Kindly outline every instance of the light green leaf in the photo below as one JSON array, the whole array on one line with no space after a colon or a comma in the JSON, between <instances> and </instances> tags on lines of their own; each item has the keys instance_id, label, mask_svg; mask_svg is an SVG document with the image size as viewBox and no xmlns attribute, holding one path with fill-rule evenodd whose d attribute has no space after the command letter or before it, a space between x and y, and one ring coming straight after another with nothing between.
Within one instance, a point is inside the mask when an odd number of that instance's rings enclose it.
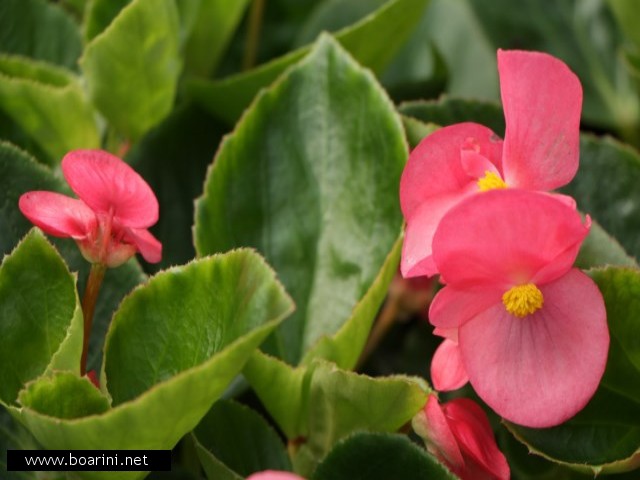
<instances>
[{"instance_id":1,"label":"light green leaf","mask_svg":"<svg viewBox=\"0 0 640 480\"><path fill-rule=\"evenodd\" d=\"M590 135L582 135L580 149L580 166L577 174L571 183L562 189L563 193L569 194L576 199L579 209L588 214L619 242L632 257L640 258L640 190L636 187L640 182L640 156L637 151L610 138L600 139Z\"/></svg>"},{"instance_id":2,"label":"light green leaf","mask_svg":"<svg viewBox=\"0 0 640 480\"><path fill-rule=\"evenodd\" d=\"M0 55L0 108L49 155L49 163L57 164L69 150L81 148L96 148L100 146L100 140L93 109L88 102L77 77L65 70L46 63L34 61L24 57Z\"/></svg>"},{"instance_id":3,"label":"light green leaf","mask_svg":"<svg viewBox=\"0 0 640 480\"><path fill-rule=\"evenodd\" d=\"M21 420L47 449L172 449L182 437L196 426L258 346L292 308L291 301L276 280L273 272L257 254L248 250L239 250L225 254L201 259L183 267L176 267L155 276L125 299L115 316L107 339L105 369L102 374L101 385L108 388L115 407L102 414L68 420L50 416L26 407L10 409L13 415ZM115 478L121 480L142 478L146 472L84 472L81 477L91 479ZM186 290L198 290L200 295L179 296Z\"/></svg>"},{"instance_id":4,"label":"light green leaf","mask_svg":"<svg viewBox=\"0 0 640 480\"><path fill-rule=\"evenodd\" d=\"M39 231L34 229L27 235L10 255L5 258L0 268L0 404L11 405L15 403L19 392L27 382L36 378L50 368L65 369L78 373L82 348L82 316L75 287L75 279L58 254Z\"/></svg>"},{"instance_id":5,"label":"light green leaf","mask_svg":"<svg viewBox=\"0 0 640 480\"><path fill-rule=\"evenodd\" d=\"M8 143L0 141L0 254L8 254L32 226L17 207L20 195L26 192L36 190L46 190L69 194L69 189L65 183L48 168L38 163L30 156ZM109 269L105 276L95 311L88 360L88 369L99 370L104 343L104 338L113 313L126 293L146 278L136 260L132 258L129 262L115 269ZM53 243L64 258L70 270L78 272L78 291L83 293L90 266L80 253L78 247L72 239L51 238Z\"/></svg>"},{"instance_id":6,"label":"light green leaf","mask_svg":"<svg viewBox=\"0 0 640 480\"><path fill-rule=\"evenodd\" d=\"M179 53L179 20L178 11L173 0L134 0L119 12L111 24L88 44L80 61L90 95L97 107L117 130L135 141L150 128L159 122L171 111L181 68Z\"/></svg>"},{"instance_id":7,"label":"light green leaf","mask_svg":"<svg viewBox=\"0 0 640 480\"><path fill-rule=\"evenodd\" d=\"M195 74L207 76L212 73L220 60L247 7L249 0L199 0L199 7L196 11L195 20L190 30L185 47L185 69Z\"/></svg>"},{"instance_id":8,"label":"light green leaf","mask_svg":"<svg viewBox=\"0 0 640 480\"><path fill-rule=\"evenodd\" d=\"M335 37L353 56L358 62L379 73L387 64L412 31L420 17L420 13L429 0L389 0L384 6L354 25L336 32ZM288 67L295 63L308 53L310 47L305 47L296 50L250 71L229 77L219 81L193 80L190 85L191 94L203 106L230 124L234 124L260 89L269 85Z\"/></svg>"},{"instance_id":9,"label":"light green leaf","mask_svg":"<svg viewBox=\"0 0 640 480\"><path fill-rule=\"evenodd\" d=\"M603 295L605 301L611 340L607 367L599 389L585 408L570 420L556 427L545 429L531 429L508 424L508 428L534 453L541 455L548 459L587 473L616 472L631 470L640 466L640 338L637 333L640 310L640 270L609 267L591 272Z\"/></svg>"},{"instance_id":10,"label":"light green leaf","mask_svg":"<svg viewBox=\"0 0 640 480\"><path fill-rule=\"evenodd\" d=\"M434 123L426 123L407 115L402 115L402 120L408 142L411 149L415 148L423 139L440 127Z\"/></svg>"},{"instance_id":11,"label":"light green leaf","mask_svg":"<svg viewBox=\"0 0 640 480\"><path fill-rule=\"evenodd\" d=\"M219 400L202 420L194 432L198 454L204 465L222 463L230 470L244 477L256 472L267 470L291 470L291 465L285 447L277 433L273 429L258 413L245 406L235 402L226 400ZM219 476L211 474L207 477L211 480L219 480Z\"/></svg>"},{"instance_id":12,"label":"light green leaf","mask_svg":"<svg viewBox=\"0 0 640 480\"><path fill-rule=\"evenodd\" d=\"M357 359L375 312L375 305L381 302L393 260L385 262L398 236L402 220L397 197L398 182L407 154L401 123L391 104L371 75L360 67L327 35L316 44L311 54L268 91L259 97L232 134L223 141L205 184L204 194L196 203L195 240L196 250L201 255L241 246L253 246L265 255L296 302L297 313L281 327L266 350L295 365L322 337L335 335L355 315L357 325L346 327L360 336L350 338L350 351L337 354L352 364ZM355 314L354 309L376 282L378 275L383 277L376 285L376 292Z\"/></svg>"},{"instance_id":13,"label":"light green leaf","mask_svg":"<svg viewBox=\"0 0 640 480\"><path fill-rule=\"evenodd\" d=\"M402 376L374 378L338 369L335 365L322 361L317 361L310 384L308 398L309 405L307 411L308 434L293 458L296 471L308 476L314 471L317 465L338 441L357 431L384 432L394 432L408 422L425 404L428 394L428 388L424 381Z\"/></svg>"},{"instance_id":14,"label":"light green leaf","mask_svg":"<svg viewBox=\"0 0 640 480\"><path fill-rule=\"evenodd\" d=\"M407 436L395 434L365 433L356 433L337 444L318 467L311 480L388 480L392 479L413 480L453 480L457 478L452 474L432 456L412 442Z\"/></svg>"},{"instance_id":15,"label":"light green leaf","mask_svg":"<svg viewBox=\"0 0 640 480\"><path fill-rule=\"evenodd\" d=\"M102 414L110 408L109 400L95 387L87 377L80 377L76 374L69 372L56 372L50 377L41 377L27 385L19 394L18 400L21 405L37 412L57 418L68 419L80 418L85 416Z\"/></svg>"},{"instance_id":16,"label":"light green leaf","mask_svg":"<svg viewBox=\"0 0 640 480\"><path fill-rule=\"evenodd\" d=\"M45 0L1 0L0 5L0 53L24 56L62 66L72 70L77 70L77 62L82 50L82 42L78 28L72 19L57 5Z\"/></svg>"},{"instance_id":17,"label":"light green leaf","mask_svg":"<svg viewBox=\"0 0 640 480\"><path fill-rule=\"evenodd\" d=\"M103 32L111 23L125 6L129 4L132 0L89 0L85 11L84 26L84 36L85 42L89 42L99 34Z\"/></svg>"}]
</instances>

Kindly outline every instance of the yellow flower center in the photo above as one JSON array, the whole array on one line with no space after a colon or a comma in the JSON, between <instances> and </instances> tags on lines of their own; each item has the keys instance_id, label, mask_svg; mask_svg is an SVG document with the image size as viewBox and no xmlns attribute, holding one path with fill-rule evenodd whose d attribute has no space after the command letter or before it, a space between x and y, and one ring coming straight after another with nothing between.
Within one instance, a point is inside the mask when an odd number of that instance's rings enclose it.
<instances>
[{"instance_id":1,"label":"yellow flower center","mask_svg":"<svg viewBox=\"0 0 640 480\"><path fill-rule=\"evenodd\" d=\"M503 189L508 188L506 184L500 177L500 176L490 171L485 171L485 175L476 182L478 186L480 191L483 192L495 189Z\"/></svg>"},{"instance_id":2,"label":"yellow flower center","mask_svg":"<svg viewBox=\"0 0 640 480\"><path fill-rule=\"evenodd\" d=\"M544 300L542 292L532 283L513 287L503 294L502 301L507 311L517 317L522 318L535 312L543 306Z\"/></svg>"}]
</instances>

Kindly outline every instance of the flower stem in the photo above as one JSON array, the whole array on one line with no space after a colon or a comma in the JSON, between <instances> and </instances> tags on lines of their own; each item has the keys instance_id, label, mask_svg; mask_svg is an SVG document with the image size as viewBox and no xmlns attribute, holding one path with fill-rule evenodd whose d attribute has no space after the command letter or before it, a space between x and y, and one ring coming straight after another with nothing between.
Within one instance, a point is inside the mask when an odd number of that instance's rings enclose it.
<instances>
[{"instance_id":1,"label":"flower stem","mask_svg":"<svg viewBox=\"0 0 640 480\"><path fill-rule=\"evenodd\" d=\"M83 348L81 360L81 374L83 377L86 373L86 368L90 335L95 307L98 295L106 270L106 265L99 263L94 263L91 267L84 294L82 301L82 309L84 321L84 325Z\"/></svg>"},{"instance_id":2,"label":"flower stem","mask_svg":"<svg viewBox=\"0 0 640 480\"><path fill-rule=\"evenodd\" d=\"M257 55L257 49L262 23L265 1L266 0L253 0L250 12L249 22L245 46L245 50L243 60L243 70L248 70L254 66Z\"/></svg>"}]
</instances>

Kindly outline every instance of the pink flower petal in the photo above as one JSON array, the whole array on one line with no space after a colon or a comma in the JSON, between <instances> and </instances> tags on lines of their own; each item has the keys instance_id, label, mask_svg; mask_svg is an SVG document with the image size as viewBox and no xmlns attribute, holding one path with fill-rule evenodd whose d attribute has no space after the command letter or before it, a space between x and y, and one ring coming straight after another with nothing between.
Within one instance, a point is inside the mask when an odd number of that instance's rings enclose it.
<instances>
[{"instance_id":1,"label":"pink flower petal","mask_svg":"<svg viewBox=\"0 0 640 480\"><path fill-rule=\"evenodd\" d=\"M162 245L148 230L142 229L129 229L125 238L125 240L135 245L138 250L147 262L152 263L157 263L161 261L162 255Z\"/></svg>"},{"instance_id":2,"label":"pink flower petal","mask_svg":"<svg viewBox=\"0 0 640 480\"><path fill-rule=\"evenodd\" d=\"M455 329L476 316L483 311L491 307L501 300L504 291L494 286L484 287L477 287L470 289L460 290L448 284L438 292L431 303L429 310L429 319L430 323L440 329Z\"/></svg>"},{"instance_id":3,"label":"pink flower petal","mask_svg":"<svg viewBox=\"0 0 640 480\"><path fill-rule=\"evenodd\" d=\"M35 225L42 229L45 233L60 237L69 237L79 240L84 239L97 229L97 220L93 211L83 202L57 193L45 191L32 191L22 195L19 200L19 207L22 213Z\"/></svg>"},{"instance_id":4,"label":"pink flower petal","mask_svg":"<svg viewBox=\"0 0 640 480\"><path fill-rule=\"evenodd\" d=\"M400 186L400 202L405 218L411 218L424 201L436 195L455 193L466 186L472 179L464 170L461 159L461 149L475 148L477 152L499 166L502 153L502 141L489 128L473 123L461 123L441 128L428 136L412 151L402 175Z\"/></svg>"},{"instance_id":5,"label":"pink flower petal","mask_svg":"<svg viewBox=\"0 0 640 480\"><path fill-rule=\"evenodd\" d=\"M245 480L304 480L303 478L290 472L278 471L269 470L252 474Z\"/></svg>"},{"instance_id":6,"label":"pink flower petal","mask_svg":"<svg viewBox=\"0 0 640 480\"><path fill-rule=\"evenodd\" d=\"M131 167L121 160L105 151L97 150L76 150L67 154L62 161L62 169L65 177L74 192L90 207L97 213L109 214L112 210L114 221L125 227L140 228L146 228L157 222L159 209L157 199L148 184Z\"/></svg>"},{"instance_id":7,"label":"pink flower petal","mask_svg":"<svg viewBox=\"0 0 640 480\"><path fill-rule=\"evenodd\" d=\"M459 346L470 381L479 396L498 414L515 423L536 428L550 427L564 422L583 408L595 392L605 368L609 343L609 336L603 299L595 283L578 269L572 269L567 274L553 282L540 287L544 297L544 306L533 314L523 318L518 318L509 314L501 303L477 316L459 328Z\"/></svg>"},{"instance_id":8,"label":"pink flower petal","mask_svg":"<svg viewBox=\"0 0 640 480\"><path fill-rule=\"evenodd\" d=\"M505 457L497 446L491 426L485 413L479 405L467 398L456 398L444 404L442 409L453 434L456 439L465 459L466 467L461 478L468 478L472 480L491 479L508 480L510 476L510 470Z\"/></svg>"},{"instance_id":9,"label":"pink flower petal","mask_svg":"<svg viewBox=\"0 0 640 480\"><path fill-rule=\"evenodd\" d=\"M443 216L470 193L467 189L451 194L442 194L426 199L407 221L403 246L401 264L401 273L404 278L408 278L420 276L431 276L436 274L437 270L432 257L432 240L439 223Z\"/></svg>"},{"instance_id":10,"label":"pink flower petal","mask_svg":"<svg viewBox=\"0 0 640 480\"><path fill-rule=\"evenodd\" d=\"M507 184L533 190L553 190L568 183L574 176L578 168L579 152L579 125L582 102L582 89L578 79L563 62L547 54L537 52L509 51L498 50L498 59L501 93L506 123L504 147L503 168Z\"/></svg>"},{"instance_id":11,"label":"pink flower petal","mask_svg":"<svg viewBox=\"0 0 640 480\"><path fill-rule=\"evenodd\" d=\"M481 285L487 286L494 285L505 289L516 284L527 283L540 270L555 262L554 274L558 276L570 269L582 241L588 233L590 227L583 224L578 213L570 207L546 194L514 189L488 191L466 199L449 211L441 221L433 241L433 256L438 270L448 283L461 289ZM547 276L546 281L553 279Z\"/></svg>"},{"instance_id":12,"label":"pink flower petal","mask_svg":"<svg viewBox=\"0 0 640 480\"><path fill-rule=\"evenodd\" d=\"M450 391L459 389L468 382L468 377L462 361L459 349L457 343L446 338L436 350L432 359L431 366L431 377L434 388L439 391Z\"/></svg>"},{"instance_id":13,"label":"pink flower petal","mask_svg":"<svg viewBox=\"0 0 640 480\"><path fill-rule=\"evenodd\" d=\"M430 395L422 413L419 418L422 420L417 426L414 419L414 427L419 426L417 432L424 440L428 450L430 452L447 464L452 470L464 468L464 461L460 449L442 409L435 395Z\"/></svg>"}]
</instances>

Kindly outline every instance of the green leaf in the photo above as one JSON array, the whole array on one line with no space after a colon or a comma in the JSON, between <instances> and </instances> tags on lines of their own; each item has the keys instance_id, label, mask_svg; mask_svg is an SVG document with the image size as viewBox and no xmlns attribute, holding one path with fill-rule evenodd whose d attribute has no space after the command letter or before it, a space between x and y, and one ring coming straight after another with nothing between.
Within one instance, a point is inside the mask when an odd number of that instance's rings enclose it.
<instances>
[{"instance_id":1,"label":"green leaf","mask_svg":"<svg viewBox=\"0 0 640 480\"><path fill-rule=\"evenodd\" d=\"M592 221L591 228L589 234L581 246L576 262L577 268L587 269L597 267L603 267L608 265L629 267L638 267L636 260L628 255L624 249L615 238L611 237L597 222Z\"/></svg>"},{"instance_id":2,"label":"green leaf","mask_svg":"<svg viewBox=\"0 0 640 480\"><path fill-rule=\"evenodd\" d=\"M372 433L357 433L337 444L318 467L311 480L388 480L392 479L413 480L453 480L457 478L425 451L412 442L405 435Z\"/></svg>"},{"instance_id":3,"label":"green leaf","mask_svg":"<svg viewBox=\"0 0 640 480\"><path fill-rule=\"evenodd\" d=\"M80 61L90 95L97 107L117 130L133 140L137 140L145 132L160 121L171 111L181 68L179 53L179 16L174 0L134 0L123 9L106 29L88 44Z\"/></svg>"},{"instance_id":4,"label":"green leaf","mask_svg":"<svg viewBox=\"0 0 640 480\"><path fill-rule=\"evenodd\" d=\"M402 115L402 120L407 140L411 149L415 148L425 137L432 133L440 127L434 123L426 123L408 115Z\"/></svg>"},{"instance_id":5,"label":"green leaf","mask_svg":"<svg viewBox=\"0 0 640 480\"><path fill-rule=\"evenodd\" d=\"M26 192L34 190L46 190L69 194L69 188L50 169L38 163L30 156L8 143L0 141L0 254L8 254L32 226L17 208L19 196ZM94 317L88 360L88 369L99 370L106 331L115 310L125 294L146 278L136 260L132 259L124 265L108 271L102 285ZM56 239L52 241L67 263L70 270L78 272L78 291L83 293L90 266L80 253L78 247L72 239Z\"/></svg>"},{"instance_id":6,"label":"green leaf","mask_svg":"<svg viewBox=\"0 0 640 480\"><path fill-rule=\"evenodd\" d=\"M194 431L197 442L198 455L206 466L211 457L243 477L247 476L253 473L266 470L291 470L291 465L285 447L277 433L273 429L259 414L247 407L236 402L225 400L220 400L213 407ZM218 480L218 476L208 476L212 480Z\"/></svg>"},{"instance_id":7,"label":"green leaf","mask_svg":"<svg viewBox=\"0 0 640 480\"><path fill-rule=\"evenodd\" d=\"M211 74L219 62L247 7L249 0L235 0L231 2L227 0L199 0L194 22L190 30L185 47L185 69L195 74L206 76Z\"/></svg>"},{"instance_id":8,"label":"green leaf","mask_svg":"<svg viewBox=\"0 0 640 480\"><path fill-rule=\"evenodd\" d=\"M415 101L403 103L398 109L402 115L414 118L428 124L431 123L443 126L469 121L477 122L490 128L496 133L502 137L505 130L504 116L500 104L494 102L471 100L444 96L435 101Z\"/></svg>"},{"instance_id":9,"label":"green leaf","mask_svg":"<svg viewBox=\"0 0 640 480\"><path fill-rule=\"evenodd\" d=\"M264 254L296 302L297 312L277 333L267 350L295 365L323 336L333 336L347 323L355 307L371 288L396 241L402 220L397 197L397 187L407 153L401 123L388 99L370 74L354 63L330 37L324 35L309 56L268 91L259 97L232 134L223 141L205 184L204 195L196 202L195 240L197 252L201 255L241 246L253 246ZM384 287L377 285L375 299L368 300L357 321L371 325L374 301L381 302ZM347 356L356 359L364 338L351 338L352 350ZM368 327L353 327L366 337ZM381 275L387 278L388 264Z\"/></svg>"},{"instance_id":10,"label":"green leaf","mask_svg":"<svg viewBox=\"0 0 640 480\"><path fill-rule=\"evenodd\" d=\"M637 19L640 14L640 6L637 2L630 0L606 0L611 9L617 21L627 38L632 41L636 48L640 48L640 33L634 20Z\"/></svg>"},{"instance_id":11,"label":"green leaf","mask_svg":"<svg viewBox=\"0 0 640 480\"><path fill-rule=\"evenodd\" d=\"M640 458L640 339L637 334L638 319L640 315L640 270L610 267L590 272L603 294L605 301L611 340L607 367L599 388L589 404L573 418L561 425L546 429L531 429L509 424L508 428L532 451L548 459L588 473L615 472L637 469Z\"/></svg>"},{"instance_id":12,"label":"green leaf","mask_svg":"<svg viewBox=\"0 0 640 480\"><path fill-rule=\"evenodd\" d=\"M10 255L5 258L0 268L0 404L13 405L25 383L38 377L50 368L65 369L78 373L82 346L82 316L75 288L75 279L58 254L39 231L34 229L27 235Z\"/></svg>"},{"instance_id":13,"label":"green leaf","mask_svg":"<svg viewBox=\"0 0 640 480\"><path fill-rule=\"evenodd\" d=\"M96 148L100 146L100 140L93 109L87 100L77 77L64 69L18 56L0 56L0 108L50 156L49 162L57 164L69 150L81 148Z\"/></svg>"},{"instance_id":14,"label":"green leaf","mask_svg":"<svg viewBox=\"0 0 640 480\"><path fill-rule=\"evenodd\" d=\"M105 412L110 408L109 401L91 382L87 377L81 377L69 372L56 372L50 377L41 377L28 385L25 389L20 392L18 399L19 403L23 406L45 415L63 419L72 419L92 415L97 415Z\"/></svg>"},{"instance_id":15,"label":"green leaf","mask_svg":"<svg viewBox=\"0 0 640 480\"><path fill-rule=\"evenodd\" d=\"M106 341L104 370L107 380L107 386L115 406L135 398L156 385L213 359L230 345L246 334L249 338L258 336L263 337L280 322L276 321L263 325L266 319L281 319L293 310L291 301L276 280L273 273L256 253L249 250L238 250L228 254L205 258L158 274L145 286L137 289L125 299L114 316ZM239 371L243 365L239 365L229 371Z\"/></svg>"},{"instance_id":16,"label":"green leaf","mask_svg":"<svg viewBox=\"0 0 640 480\"><path fill-rule=\"evenodd\" d=\"M12 417L6 409L0 407L0 471L4 473L3 480L33 480L33 475L28 472L7 471L7 454L8 450L32 450L41 448L27 429Z\"/></svg>"},{"instance_id":17,"label":"green leaf","mask_svg":"<svg viewBox=\"0 0 640 480\"><path fill-rule=\"evenodd\" d=\"M158 198L161 213L158 223L151 229L163 245L163 255L160 263L145 265L147 271L156 271L170 266L184 264L195 257L193 238L194 198L201 194L207 169L226 130L207 113L193 105L184 105L177 108L159 125L143 137L129 152L126 159L147 181Z\"/></svg>"},{"instance_id":18,"label":"green leaf","mask_svg":"<svg viewBox=\"0 0 640 480\"><path fill-rule=\"evenodd\" d=\"M338 441L357 431L384 432L394 432L408 422L425 404L428 394L428 388L422 380L401 376L374 378L342 370L327 362L317 360L314 367L308 394L307 421L308 429L306 438L293 458L295 470L307 476L313 472L318 464Z\"/></svg>"},{"instance_id":19,"label":"green leaf","mask_svg":"<svg viewBox=\"0 0 640 480\"><path fill-rule=\"evenodd\" d=\"M75 23L59 6L44 0L1 0L0 5L0 52L7 54L18 55L59 65L72 70L77 70L77 62L82 50L82 44L80 34Z\"/></svg>"},{"instance_id":20,"label":"green leaf","mask_svg":"<svg viewBox=\"0 0 640 480\"><path fill-rule=\"evenodd\" d=\"M389 0L384 6L354 25L336 32L335 37L353 56L358 62L379 73L387 64L412 31L420 17L420 13L429 0ZM245 109L251 102L260 89L269 85L284 71L307 54L310 46L298 49L250 71L229 77L219 81L193 80L189 85L192 96L204 107L230 124L235 123Z\"/></svg>"},{"instance_id":21,"label":"green leaf","mask_svg":"<svg viewBox=\"0 0 640 480\"><path fill-rule=\"evenodd\" d=\"M579 208L590 215L609 233L616 238L628 253L635 258L640 257L640 198L640 190L636 187L640 182L640 155L633 149L607 137L600 139L590 135L582 135L580 148L581 152L580 167L574 180L561 191L576 198Z\"/></svg>"},{"instance_id":22,"label":"green leaf","mask_svg":"<svg viewBox=\"0 0 640 480\"><path fill-rule=\"evenodd\" d=\"M172 449L180 439L197 425L259 345L292 308L291 301L276 280L273 272L259 256L250 250L240 250L202 259L183 267L176 267L155 276L125 299L115 317L107 340L105 365L100 384L112 394L114 407L105 413L70 420L53 417L26 407L10 409L13 415L21 420L46 449ZM119 472L117 479L136 479L145 476L144 472ZM107 472L85 472L84 478L115 478ZM186 286L199 290L202 296L189 295L180 297Z\"/></svg>"}]
</instances>

